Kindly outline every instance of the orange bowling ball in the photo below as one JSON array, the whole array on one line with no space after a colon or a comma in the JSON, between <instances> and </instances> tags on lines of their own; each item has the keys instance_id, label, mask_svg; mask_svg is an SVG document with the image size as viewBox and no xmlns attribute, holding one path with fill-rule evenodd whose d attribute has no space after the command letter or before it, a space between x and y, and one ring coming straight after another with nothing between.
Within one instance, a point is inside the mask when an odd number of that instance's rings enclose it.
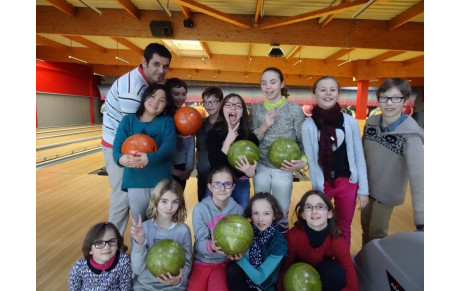
<instances>
[{"instance_id":1,"label":"orange bowling ball","mask_svg":"<svg viewBox=\"0 0 460 291\"><path fill-rule=\"evenodd\" d=\"M153 153L157 151L158 147L156 143L153 138L145 134L134 134L127 138L124 142L122 146L121 152L124 154L133 154L136 152Z\"/></svg>"},{"instance_id":2,"label":"orange bowling ball","mask_svg":"<svg viewBox=\"0 0 460 291\"><path fill-rule=\"evenodd\" d=\"M199 111L192 107L181 107L175 112L174 117L175 125L178 132L182 135L187 136L196 134L199 130L202 124L202 117Z\"/></svg>"}]
</instances>

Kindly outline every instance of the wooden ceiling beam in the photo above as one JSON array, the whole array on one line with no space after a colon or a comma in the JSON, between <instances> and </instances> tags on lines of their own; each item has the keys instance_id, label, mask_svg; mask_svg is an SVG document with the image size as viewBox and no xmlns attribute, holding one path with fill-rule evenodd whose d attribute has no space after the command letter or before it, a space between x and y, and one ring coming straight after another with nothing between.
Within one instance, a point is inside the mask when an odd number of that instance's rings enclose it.
<instances>
[{"instance_id":1,"label":"wooden ceiling beam","mask_svg":"<svg viewBox=\"0 0 460 291\"><path fill-rule=\"evenodd\" d=\"M190 19L192 18L192 14L191 9L185 6L181 5L179 5L180 8L185 18L186 19Z\"/></svg>"},{"instance_id":2,"label":"wooden ceiling beam","mask_svg":"<svg viewBox=\"0 0 460 291\"><path fill-rule=\"evenodd\" d=\"M259 16L261 8L261 7L263 0L257 0L255 12L254 19L254 25L258 25L259 20Z\"/></svg>"},{"instance_id":3,"label":"wooden ceiling beam","mask_svg":"<svg viewBox=\"0 0 460 291\"><path fill-rule=\"evenodd\" d=\"M414 64L420 63L424 61L424 57L423 55L421 56L415 57L402 62L404 67Z\"/></svg>"},{"instance_id":4,"label":"wooden ceiling beam","mask_svg":"<svg viewBox=\"0 0 460 291\"><path fill-rule=\"evenodd\" d=\"M298 52L300 56L300 52L302 48L301 46L297 46L295 47L291 50L291 51L285 58L286 62L287 62L296 56L296 55Z\"/></svg>"},{"instance_id":5,"label":"wooden ceiling beam","mask_svg":"<svg viewBox=\"0 0 460 291\"><path fill-rule=\"evenodd\" d=\"M346 3L342 3L335 6L325 8L316 10L302 14L290 17L283 17L279 19L272 21L268 21L259 25L259 28L264 29L272 28L291 24L305 21L324 16L331 14L335 14L354 9L359 8L366 4L369 1L365 0L357 0L352 2Z\"/></svg>"},{"instance_id":6,"label":"wooden ceiling beam","mask_svg":"<svg viewBox=\"0 0 460 291\"><path fill-rule=\"evenodd\" d=\"M335 61L339 58L345 55L350 53L350 52L354 50L350 48L343 48L338 51L325 59L324 58L324 63L327 64L331 63L331 62Z\"/></svg>"},{"instance_id":7,"label":"wooden ceiling beam","mask_svg":"<svg viewBox=\"0 0 460 291\"><path fill-rule=\"evenodd\" d=\"M389 29L392 30L401 26L405 24L422 13L424 12L424 1L422 0L422 1L417 4L416 4L407 10L390 20L389 25Z\"/></svg>"},{"instance_id":8,"label":"wooden ceiling beam","mask_svg":"<svg viewBox=\"0 0 460 291\"><path fill-rule=\"evenodd\" d=\"M77 42L88 47L99 51L103 53L107 53L107 49L89 40L77 35L62 35L65 37L75 42Z\"/></svg>"},{"instance_id":9,"label":"wooden ceiling beam","mask_svg":"<svg viewBox=\"0 0 460 291\"><path fill-rule=\"evenodd\" d=\"M57 42L36 34L36 43L42 45L47 46L61 50L65 50L67 51L69 47Z\"/></svg>"},{"instance_id":10,"label":"wooden ceiling beam","mask_svg":"<svg viewBox=\"0 0 460 291\"><path fill-rule=\"evenodd\" d=\"M143 56L144 54L144 49L139 48L139 47L128 40L124 38L115 37L111 37L113 40L134 51Z\"/></svg>"},{"instance_id":11,"label":"wooden ceiling beam","mask_svg":"<svg viewBox=\"0 0 460 291\"><path fill-rule=\"evenodd\" d=\"M382 54L368 60L368 64L371 66L384 61L390 58L404 53L404 51L389 51Z\"/></svg>"},{"instance_id":12,"label":"wooden ceiling beam","mask_svg":"<svg viewBox=\"0 0 460 291\"><path fill-rule=\"evenodd\" d=\"M139 11L135 5L129 0L117 0L117 1L125 10L127 12L132 16L137 19L139 20L140 19L140 15Z\"/></svg>"},{"instance_id":13,"label":"wooden ceiling beam","mask_svg":"<svg viewBox=\"0 0 460 291\"><path fill-rule=\"evenodd\" d=\"M249 22L230 15L222 12L200 3L192 0L171 0L180 5L181 5L197 11L213 17L226 22L230 23L239 27L247 28L251 28L253 26Z\"/></svg>"},{"instance_id":14,"label":"wooden ceiling beam","mask_svg":"<svg viewBox=\"0 0 460 291\"><path fill-rule=\"evenodd\" d=\"M200 41L200 43L208 59L211 59L212 58L212 54L209 48L209 47L206 42L204 42Z\"/></svg>"},{"instance_id":15,"label":"wooden ceiling beam","mask_svg":"<svg viewBox=\"0 0 460 291\"><path fill-rule=\"evenodd\" d=\"M56 8L68 15L74 17L76 16L76 11L75 7L70 4L64 0L47 0L45 1L49 3L52 5Z\"/></svg>"},{"instance_id":16,"label":"wooden ceiling beam","mask_svg":"<svg viewBox=\"0 0 460 291\"><path fill-rule=\"evenodd\" d=\"M130 17L122 9L103 9L104 17L102 18L88 8L79 8L78 17L60 17L58 12L52 7L36 6L36 33L57 34L67 34L95 36L111 36L128 38L152 38L149 26L151 19L171 21L172 31L172 39L182 39L204 41L219 41L245 43L265 43L275 41L284 45L318 46L335 47L348 47L368 49L403 50L424 52L424 24L410 22L396 30L389 31L385 21L360 20L358 28L353 20L336 19L324 28L320 28L316 22L310 21L289 25L289 30L284 27L276 27L270 30L253 28L247 30L200 13L194 14L194 29L184 28L181 12L172 12L173 16L169 18L161 11L144 11L140 21ZM301 35L315 35L315 37L298 37ZM119 26L114 26L113 23L124 23ZM350 31L354 32L350 43Z\"/></svg>"},{"instance_id":17,"label":"wooden ceiling beam","mask_svg":"<svg viewBox=\"0 0 460 291\"><path fill-rule=\"evenodd\" d=\"M250 64L246 55L239 56L233 55L218 55L214 54L212 57L212 62L203 63L200 58L186 57L177 58L173 57L171 63L171 68L175 69L220 70L240 72L255 73L261 73L268 65L277 67L287 74L307 74L320 75L347 76L351 77L358 74L362 80L367 76L372 79L380 77L423 77L423 59L418 60L409 66L403 62L389 62L379 63L373 66L369 66L365 60L355 61L351 64L344 66L336 67L342 61L333 61L328 64L324 64L323 60L313 59L303 59L301 63L295 67L288 63L282 58L259 57L253 56ZM91 64L97 64L120 65L115 58L117 51L109 48L105 54L99 52L88 48L74 47L72 50L78 57L85 60ZM40 46L36 46L36 57L45 61L58 62L68 62L68 53L62 50ZM142 58L138 53L131 50L120 50L119 53L132 65L140 64Z\"/></svg>"}]
</instances>

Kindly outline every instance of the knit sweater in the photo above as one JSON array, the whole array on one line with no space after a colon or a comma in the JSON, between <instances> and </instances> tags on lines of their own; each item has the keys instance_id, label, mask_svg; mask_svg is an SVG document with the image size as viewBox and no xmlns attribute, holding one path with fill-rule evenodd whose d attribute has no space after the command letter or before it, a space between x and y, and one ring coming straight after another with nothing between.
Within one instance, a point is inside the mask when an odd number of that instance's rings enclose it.
<instances>
[{"instance_id":1,"label":"knit sweater","mask_svg":"<svg viewBox=\"0 0 460 291\"><path fill-rule=\"evenodd\" d=\"M262 101L253 105L252 104L250 118L251 124L251 128L255 133L259 140L259 148L261 156L259 163L270 168L277 168L268 160L268 148L273 142L280 138L289 138L297 142L302 152L303 150L301 127L305 119L305 116L301 107L297 104L288 100L284 105L276 109L278 114L273 125L269 127L263 136L259 135L257 131L264 121L267 112Z\"/></svg>"},{"instance_id":2,"label":"knit sweater","mask_svg":"<svg viewBox=\"0 0 460 291\"><path fill-rule=\"evenodd\" d=\"M150 219L143 222L142 226L145 232L145 241L143 245L137 244L134 239L131 239L132 247L131 262L132 260L132 268L134 276L134 289L142 288L142 290L186 290L187 288L189 274L191 270L192 245L192 241L190 229L186 224L178 222L168 229L164 229L157 226L153 219ZM150 249L158 242L163 239L172 239L176 241L184 247L186 258L180 285L165 285L158 281L158 279L151 274L146 265L146 258Z\"/></svg>"},{"instance_id":3,"label":"knit sweater","mask_svg":"<svg viewBox=\"0 0 460 291\"><path fill-rule=\"evenodd\" d=\"M243 215L244 210L231 196L223 211L219 210L212 200L212 196L206 197L193 208L192 221L195 239L194 250L194 259L201 262L215 264L230 261L227 257L214 251L210 248L211 240L211 233L218 222L221 219L225 216L231 214L236 214Z\"/></svg>"},{"instance_id":4,"label":"knit sweater","mask_svg":"<svg viewBox=\"0 0 460 291\"><path fill-rule=\"evenodd\" d=\"M278 283L278 290L284 291L283 282L284 274L291 265L297 262L303 262L311 265L315 267L324 260L330 260L339 264L345 269L346 285L343 291L358 291L358 281L355 269L351 257L348 244L345 242L344 237L334 238L330 235L328 235L322 245L317 248L313 248L310 243L310 241L302 225L296 225L289 230L286 237L288 244L288 252L286 260L283 263Z\"/></svg>"},{"instance_id":5,"label":"knit sweater","mask_svg":"<svg viewBox=\"0 0 460 291\"><path fill-rule=\"evenodd\" d=\"M358 194L365 195L369 193L365 159L359 126L357 120L347 114L342 113L344 117L345 136L337 135L337 146L339 146L341 141L345 140L350 173L350 183L358 183ZM319 142L320 132L312 118L307 118L302 125L302 138L305 151L308 161L308 170L310 179L312 183L312 189L324 191L324 175L318 161L319 157Z\"/></svg>"},{"instance_id":6,"label":"knit sweater","mask_svg":"<svg viewBox=\"0 0 460 291\"><path fill-rule=\"evenodd\" d=\"M99 270L94 268L87 259L82 258L77 260L77 261L73 266L70 272L68 280L69 291L88 291L92 290L105 291L127 291L132 290L132 281L131 277L132 273L131 268L131 262L130 257L126 253L117 251L115 259L112 265L107 270Z\"/></svg>"},{"instance_id":7,"label":"knit sweater","mask_svg":"<svg viewBox=\"0 0 460 291\"><path fill-rule=\"evenodd\" d=\"M117 131L113 146L113 156L116 163L121 166L118 161L122 155L121 150L123 142L130 136L134 134L144 133L152 137L158 146L158 150L154 153L147 153L148 163L144 168L124 168L121 189L126 191L129 188L154 188L159 181L166 178L171 178L172 160L172 156L175 150L176 138L174 120L169 115L159 115L149 122L142 122L133 114L129 114L124 117L121 122Z\"/></svg>"},{"instance_id":8,"label":"knit sweater","mask_svg":"<svg viewBox=\"0 0 460 291\"><path fill-rule=\"evenodd\" d=\"M103 144L108 146L113 145L118 126L122 119L126 114L135 113L139 107L141 98L144 91L148 86L147 80L142 70L141 66L140 66L123 75L115 81L107 93L105 103L105 111L103 117L102 136Z\"/></svg>"},{"instance_id":9,"label":"knit sweater","mask_svg":"<svg viewBox=\"0 0 460 291\"><path fill-rule=\"evenodd\" d=\"M277 230L276 230L272 238L265 244L261 247L262 257L262 263L257 270L250 264L249 257L249 253L244 254L240 260L237 263L245 272L254 284L258 285L261 290L268 291L277 291L276 287L281 269L281 265L282 259L287 255L287 242L283 234Z\"/></svg>"},{"instance_id":10,"label":"knit sweater","mask_svg":"<svg viewBox=\"0 0 460 291\"><path fill-rule=\"evenodd\" d=\"M414 220L416 225L424 224L424 152L423 148L424 136L424 132L413 118L409 117L400 124L394 131L388 132L382 132L379 126L381 115L374 115L369 118L365 124L363 137L364 147L364 151L366 158L370 192L370 196L374 198L378 201L386 205L395 206L403 203L406 195L408 181L410 185L412 204L414 211Z\"/></svg>"}]
</instances>

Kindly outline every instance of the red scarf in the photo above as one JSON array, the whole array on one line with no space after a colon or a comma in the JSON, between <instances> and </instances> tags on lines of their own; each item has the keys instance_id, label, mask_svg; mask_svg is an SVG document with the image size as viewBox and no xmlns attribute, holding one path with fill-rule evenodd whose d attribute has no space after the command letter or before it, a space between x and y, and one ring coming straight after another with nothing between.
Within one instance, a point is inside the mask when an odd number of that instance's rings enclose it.
<instances>
[{"instance_id":1,"label":"red scarf","mask_svg":"<svg viewBox=\"0 0 460 291\"><path fill-rule=\"evenodd\" d=\"M116 253L111 259L104 264L100 264L94 261L93 257L91 255L90 260L90 262L93 267L98 270L105 270L109 268L113 263L115 259L116 255Z\"/></svg>"},{"instance_id":2,"label":"red scarf","mask_svg":"<svg viewBox=\"0 0 460 291\"><path fill-rule=\"evenodd\" d=\"M314 107L312 111L312 117L316 125L320 131L319 150L319 158L318 162L321 167L322 168L325 180L330 183L333 187L336 186L334 182L335 178L333 160L333 151L332 147L333 145L337 146L336 127L337 120L340 118L341 112L341 107L337 102L334 107L329 109L325 110L316 105Z\"/></svg>"}]
</instances>

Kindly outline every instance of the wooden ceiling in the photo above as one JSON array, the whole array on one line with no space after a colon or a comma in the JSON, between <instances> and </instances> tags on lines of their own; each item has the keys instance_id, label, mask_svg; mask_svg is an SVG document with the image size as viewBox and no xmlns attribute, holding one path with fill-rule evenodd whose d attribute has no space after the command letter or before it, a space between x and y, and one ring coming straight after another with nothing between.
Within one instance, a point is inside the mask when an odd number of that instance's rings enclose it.
<instances>
[{"instance_id":1,"label":"wooden ceiling","mask_svg":"<svg viewBox=\"0 0 460 291\"><path fill-rule=\"evenodd\" d=\"M149 42L160 42L169 47L173 54L170 70L167 77L177 77L187 80L246 83L259 83L261 71L269 66L276 66L283 71L287 85L311 86L318 77L324 75L336 76L342 86L357 86L357 80L370 80L372 86L377 86L388 77L400 77L411 81L412 86L423 86L424 72L424 2L419 0L316 0L312 1L292 0L200 0L82 0L101 11L101 15L78 0L36 0L36 56L38 60L54 62L79 62L69 58L69 55L87 62L95 73L110 77L118 77L141 63L143 50ZM170 37L153 37L149 26L151 21L170 21L172 33ZM198 40L202 50L195 51L172 44L172 40ZM285 56L276 58L267 56L272 44L279 44ZM186 19L193 21L193 28L183 26ZM119 61L116 57L126 60L129 64Z\"/></svg>"}]
</instances>

